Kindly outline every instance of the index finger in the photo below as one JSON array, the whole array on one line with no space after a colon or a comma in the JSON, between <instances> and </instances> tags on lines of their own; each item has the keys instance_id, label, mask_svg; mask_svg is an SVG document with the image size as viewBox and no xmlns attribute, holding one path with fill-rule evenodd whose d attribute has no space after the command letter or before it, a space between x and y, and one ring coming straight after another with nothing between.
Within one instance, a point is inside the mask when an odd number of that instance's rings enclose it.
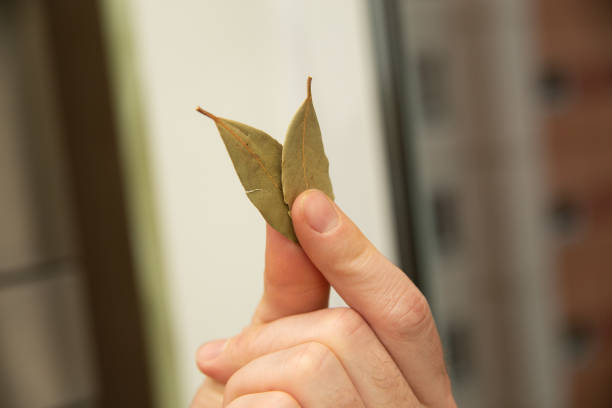
<instances>
[{"instance_id":1,"label":"index finger","mask_svg":"<svg viewBox=\"0 0 612 408\"><path fill-rule=\"evenodd\" d=\"M268 225L267 224L264 281L264 293L252 320L254 324L266 323L286 316L318 310L327 307L330 287L328 282L312 263L301 248Z\"/></svg>"},{"instance_id":2,"label":"index finger","mask_svg":"<svg viewBox=\"0 0 612 408\"><path fill-rule=\"evenodd\" d=\"M362 315L387 349L421 402L427 406L440 407L454 406L450 385L444 362L440 339L426 299L405 274L382 255L365 237L352 221L330 200L321 191L309 190L298 197L292 208L292 217L295 230L302 247L312 262L348 304Z\"/></svg>"}]
</instances>

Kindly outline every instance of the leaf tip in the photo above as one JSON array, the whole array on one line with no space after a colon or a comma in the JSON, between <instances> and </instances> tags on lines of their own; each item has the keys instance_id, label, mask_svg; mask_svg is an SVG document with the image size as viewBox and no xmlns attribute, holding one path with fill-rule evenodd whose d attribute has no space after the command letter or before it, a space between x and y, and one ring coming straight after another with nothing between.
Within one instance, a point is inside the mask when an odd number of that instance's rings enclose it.
<instances>
[{"instance_id":1,"label":"leaf tip","mask_svg":"<svg viewBox=\"0 0 612 408\"><path fill-rule=\"evenodd\" d=\"M196 111L210 118L216 122L217 122L218 118L216 116L200 107L199 105L196 109Z\"/></svg>"}]
</instances>

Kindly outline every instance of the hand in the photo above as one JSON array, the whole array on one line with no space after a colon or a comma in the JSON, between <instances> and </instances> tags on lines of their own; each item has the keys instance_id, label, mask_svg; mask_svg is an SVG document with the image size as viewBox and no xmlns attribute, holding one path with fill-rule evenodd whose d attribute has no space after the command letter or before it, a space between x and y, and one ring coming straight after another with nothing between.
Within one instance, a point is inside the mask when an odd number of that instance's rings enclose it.
<instances>
[{"instance_id":1,"label":"hand","mask_svg":"<svg viewBox=\"0 0 612 408\"><path fill-rule=\"evenodd\" d=\"M268 227L264 294L250 327L232 339L208 343L199 350L197 362L200 369L211 378L198 393L192 407L286 406L291 407L455 407L438 334L426 300L404 273L383 257L342 212L320 192L312 190L302 194L291 209L294 226L302 248L295 245ZM351 308L326 309L330 283Z\"/></svg>"}]
</instances>

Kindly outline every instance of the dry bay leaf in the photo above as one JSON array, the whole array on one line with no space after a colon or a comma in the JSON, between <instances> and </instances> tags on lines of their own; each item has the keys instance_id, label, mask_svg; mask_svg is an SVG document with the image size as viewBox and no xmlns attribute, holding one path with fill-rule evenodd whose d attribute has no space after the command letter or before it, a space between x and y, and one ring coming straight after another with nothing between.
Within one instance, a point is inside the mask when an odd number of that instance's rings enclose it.
<instances>
[{"instance_id":1,"label":"dry bay leaf","mask_svg":"<svg viewBox=\"0 0 612 408\"><path fill-rule=\"evenodd\" d=\"M248 197L269 224L288 238L297 243L297 240L288 211L288 207L283 198L281 179L281 171L282 145L269 135L262 131L238 122L218 117L198 107L197 111L211 118L215 123L232 161L236 171Z\"/></svg>"},{"instance_id":2,"label":"dry bay leaf","mask_svg":"<svg viewBox=\"0 0 612 408\"><path fill-rule=\"evenodd\" d=\"M294 201L300 193L308 189L315 188L321 190L333 200L334 196L329 175L329 163L324 151L321 132L312 100L311 85L312 78L308 76L307 87L307 97L294 116L288 129L282 151L282 188L285 202L291 207Z\"/></svg>"}]
</instances>

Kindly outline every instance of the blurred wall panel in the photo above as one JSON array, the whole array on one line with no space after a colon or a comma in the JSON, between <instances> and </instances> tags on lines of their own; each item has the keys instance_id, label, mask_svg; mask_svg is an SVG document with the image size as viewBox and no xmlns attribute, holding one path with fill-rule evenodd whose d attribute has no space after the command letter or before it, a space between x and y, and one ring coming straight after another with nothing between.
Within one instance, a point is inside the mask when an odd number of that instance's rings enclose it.
<instances>
[{"instance_id":1,"label":"blurred wall panel","mask_svg":"<svg viewBox=\"0 0 612 408\"><path fill-rule=\"evenodd\" d=\"M0 359L0 406L10 408L36 408L74 406L92 406L97 388L92 354L88 307L83 295L82 277L75 245L70 203L54 83L52 61L48 45L44 11L39 1L3 2L0 27L1 58L0 71Z\"/></svg>"},{"instance_id":2,"label":"blurred wall panel","mask_svg":"<svg viewBox=\"0 0 612 408\"><path fill-rule=\"evenodd\" d=\"M75 266L68 263L59 263L52 265L45 265L27 272L43 276L26 283L3 285L0 289L0 356L2 363L0 370L0 403L7 408L37 408L74 406L83 407L94 405L96 387L87 321L88 317L79 270L75 270Z\"/></svg>"},{"instance_id":3,"label":"blurred wall panel","mask_svg":"<svg viewBox=\"0 0 612 408\"><path fill-rule=\"evenodd\" d=\"M3 268L17 267L30 262L68 256L74 252L71 233L70 206L67 194L63 156L58 142L60 135L52 72L44 22L38 2L24 1L17 5L7 2L3 6L0 40L3 64L0 65L0 114L3 119L0 124L0 167L0 187L3 209L0 213L0 224L6 230L14 233L0 235L0 261ZM29 105L33 100L37 103Z\"/></svg>"},{"instance_id":4,"label":"blurred wall panel","mask_svg":"<svg viewBox=\"0 0 612 408\"><path fill-rule=\"evenodd\" d=\"M58 93L59 115L63 130L62 137L74 206L73 216L78 240L78 250L82 266L84 286L91 317L91 328L95 341L93 350L99 382L98 404L105 407L148 407L154 404L150 389L150 367L147 357L147 344L143 330L143 311L137 282L132 239L130 235L121 153L118 146L116 110L112 103L106 44L103 38L102 17L97 0L57 0L42 2L48 22L48 35Z\"/></svg>"},{"instance_id":5,"label":"blurred wall panel","mask_svg":"<svg viewBox=\"0 0 612 408\"><path fill-rule=\"evenodd\" d=\"M96 1L60 1L27 0L0 2L0 37L2 62L0 69L0 272L0 406L10 408L81 407L148 407L153 405L148 382L149 372L141 323L141 313L123 192L123 177L111 103L100 17Z\"/></svg>"}]
</instances>

